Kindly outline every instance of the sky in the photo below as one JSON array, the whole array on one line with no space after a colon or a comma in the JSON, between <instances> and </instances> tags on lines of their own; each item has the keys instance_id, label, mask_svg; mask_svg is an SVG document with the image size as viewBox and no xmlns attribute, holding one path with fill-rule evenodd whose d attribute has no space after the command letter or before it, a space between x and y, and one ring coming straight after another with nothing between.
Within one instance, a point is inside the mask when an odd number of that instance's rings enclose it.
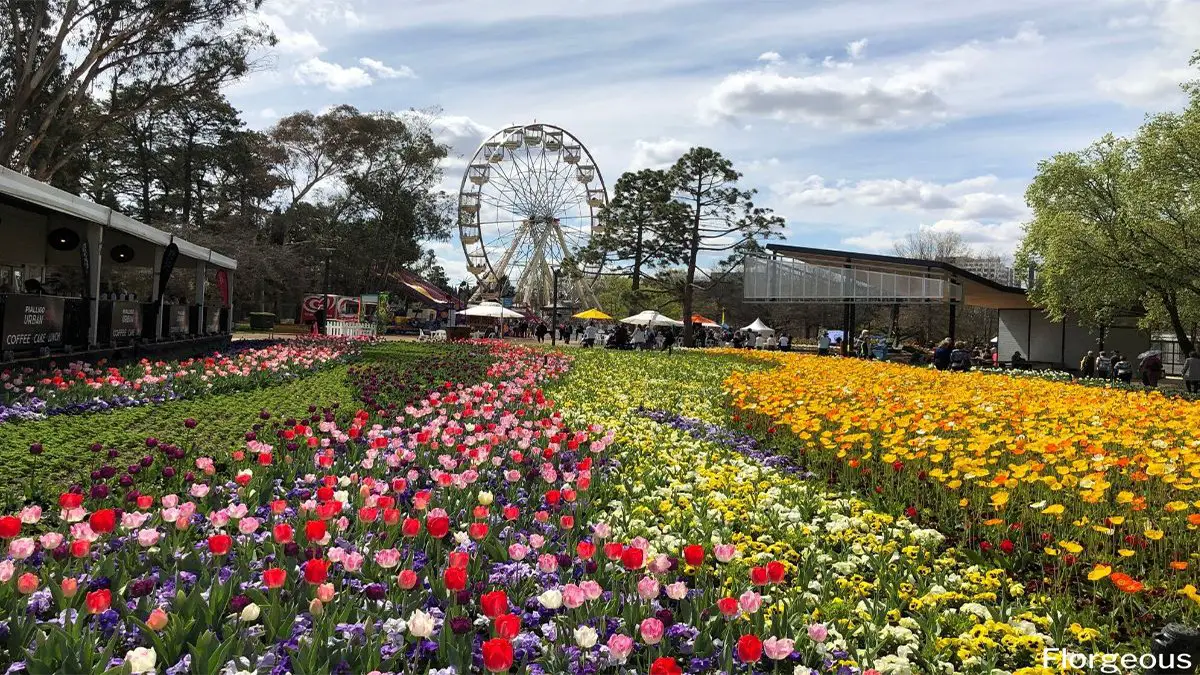
<instances>
[{"instance_id":1,"label":"sky","mask_svg":"<svg viewBox=\"0 0 1200 675\"><path fill-rule=\"evenodd\" d=\"M347 103L364 110L437 109L436 136L452 148L443 185L456 193L465 165L480 143L500 128L537 121L561 126L583 141L611 189L626 170L667 167L691 146L707 145L731 159L758 202L785 217L787 244L890 253L896 241L919 229L956 232L981 251L1010 254L1029 215L1022 196L1040 161L1060 152L1082 149L1105 133L1132 134L1148 113L1177 107L1184 101L1178 83L1200 76L1187 62L1200 43L1200 0L493 0L267 0L254 19L273 29L279 41L256 72L227 91L252 127L267 128L282 115ZM468 276L456 238L433 245L452 281Z\"/></svg>"}]
</instances>

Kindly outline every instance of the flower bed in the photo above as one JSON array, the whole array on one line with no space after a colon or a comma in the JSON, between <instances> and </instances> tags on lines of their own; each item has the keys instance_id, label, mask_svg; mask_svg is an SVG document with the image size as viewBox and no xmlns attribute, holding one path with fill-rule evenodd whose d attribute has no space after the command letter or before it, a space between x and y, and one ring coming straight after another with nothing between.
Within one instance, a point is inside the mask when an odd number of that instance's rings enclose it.
<instances>
[{"instance_id":1,"label":"flower bed","mask_svg":"<svg viewBox=\"0 0 1200 675\"><path fill-rule=\"evenodd\" d=\"M171 362L142 360L135 364L120 367L108 366L104 361L94 364L75 362L63 367L37 372L27 369L0 371L0 423L43 419L51 416L80 414L253 389L279 383L346 360L357 352L366 340L305 338L271 343L248 348L235 345L229 352Z\"/></svg>"},{"instance_id":2,"label":"flower bed","mask_svg":"<svg viewBox=\"0 0 1200 675\"><path fill-rule=\"evenodd\" d=\"M764 435L772 434L806 463L847 486L873 493L873 501L895 511L908 510L950 534L993 564L1030 575L1045 592L1078 599L1078 604L1111 616L1121 640L1144 640L1167 620L1200 617L1196 543L1200 519L1200 404L1149 392L1128 392L983 373L955 374L874 362L776 354L755 354L775 368L730 375L726 384L734 406Z\"/></svg>"}]
</instances>

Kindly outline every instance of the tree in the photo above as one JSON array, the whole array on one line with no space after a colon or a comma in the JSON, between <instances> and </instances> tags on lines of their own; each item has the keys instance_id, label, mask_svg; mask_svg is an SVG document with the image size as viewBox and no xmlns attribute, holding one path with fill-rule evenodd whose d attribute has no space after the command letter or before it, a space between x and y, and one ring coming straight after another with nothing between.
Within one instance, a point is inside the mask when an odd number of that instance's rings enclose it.
<instances>
[{"instance_id":1,"label":"tree","mask_svg":"<svg viewBox=\"0 0 1200 675\"><path fill-rule=\"evenodd\" d=\"M0 0L0 107L4 109L0 141L0 164L48 181L78 156L89 140L104 132L105 126L166 105L197 90L213 91L245 74L250 67L248 56L255 47L273 43L273 37L242 21L261 6L263 0L190 0L186 2L165 2L161 0ZM111 95L101 102L103 115L84 115L100 88L112 91L123 90L136 95Z\"/></svg>"},{"instance_id":2,"label":"tree","mask_svg":"<svg viewBox=\"0 0 1200 675\"><path fill-rule=\"evenodd\" d=\"M602 264L609 274L625 277L630 280L628 295L621 300L622 306L640 306L644 301L643 282L653 277L653 271L680 259L683 251L680 242L667 235L678 232L686 215L683 204L672 200L666 171L646 169L641 171L624 173L617 181L612 199L599 213L600 232L593 235L587 246L580 254L581 261L590 264Z\"/></svg>"},{"instance_id":3,"label":"tree","mask_svg":"<svg viewBox=\"0 0 1200 675\"><path fill-rule=\"evenodd\" d=\"M894 244L894 251L897 256L919 260L940 261L949 261L970 255L972 251L957 232L945 231L938 231L922 228L914 232L910 232L901 240Z\"/></svg>"},{"instance_id":4,"label":"tree","mask_svg":"<svg viewBox=\"0 0 1200 675\"><path fill-rule=\"evenodd\" d=\"M784 220L771 214L771 210L753 205L754 190L741 190L736 186L741 174L734 170L731 162L712 149L699 147L690 150L669 170L668 179L673 199L684 207L684 216L661 236L678 242L681 247L682 262L685 267L681 300L684 323L684 346L693 346L692 315L701 255L734 251L775 235L783 228Z\"/></svg>"},{"instance_id":5,"label":"tree","mask_svg":"<svg viewBox=\"0 0 1200 675\"><path fill-rule=\"evenodd\" d=\"M1146 308L1142 324L1151 327L1156 316L1164 317L1185 353L1194 349L1187 327L1198 319L1196 310L1200 305L1200 264L1191 253L1200 237L1200 210L1195 199L1200 188L1195 162L1200 156L1200 96L1194 93L1187 111L1152 116L1133 139L1108 135L1081 152L1062 153L1040 163L1038 173L1027 192L1027 200L1034 212L1019 253L1019 262L1039 265L1031 297L1058 319L1071 312L1090 325L1104 326L1116 313Z\"/></svg>"}]
</instances>

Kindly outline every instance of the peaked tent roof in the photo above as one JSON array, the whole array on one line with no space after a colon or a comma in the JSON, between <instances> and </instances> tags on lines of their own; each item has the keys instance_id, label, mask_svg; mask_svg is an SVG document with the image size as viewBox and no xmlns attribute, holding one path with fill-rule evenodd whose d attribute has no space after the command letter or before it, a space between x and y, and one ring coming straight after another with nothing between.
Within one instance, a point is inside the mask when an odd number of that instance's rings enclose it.
<instances>
[{"instance_id":1,"label":"peaked tent roof","mask_svg":"<svg viewBox=\"0 0 1200 675\"><path fill-rule=\"evenodd\" d=\"M404 270L396 270L389 275L390 279L397 284L399 290L420 301L440 307L449 307L455 309L463 309L466 305L462 300L442 290L414 273Z\"/></svg>"},{"instance_id":2,"label":"peaked tent roof","mask_svg":"<svg viewBox=\"0 0 1200 675\"><path fill-rule=\"evenodd\" d=\"M747 330L753 332L768 332L772 333L776 331L762 322L760 318L756 318L753 323L743 328L743 330Z\"/></svg>"}]
</instances>

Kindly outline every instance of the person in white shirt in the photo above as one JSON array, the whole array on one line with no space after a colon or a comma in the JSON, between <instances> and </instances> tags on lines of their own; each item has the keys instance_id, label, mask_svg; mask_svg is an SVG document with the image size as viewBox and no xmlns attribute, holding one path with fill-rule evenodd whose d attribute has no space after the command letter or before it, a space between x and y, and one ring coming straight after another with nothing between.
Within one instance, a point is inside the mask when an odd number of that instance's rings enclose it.
<instances>
[{"instance_id":1,"label":"person in white shirt","mask_svg":"<svg viewBox=\"0 0 1200 675\"><path fill-rule=\"evenodd\" d=\"M774 335L769 335L766 340L766 347L768 350L772 350L776 349L777 341Z\"/></svg>"},{"instance_id":2,"label":"person in white shirt","mask_svg":"<svg viewBox=\"0 0 1200 675\"><path fill-rule=\"evenodd\" d=\"M589 322L584 330L584 336L583 345L586 347L590 347L594 345L597 337L597 328L593 322Z\"/></svg>"},{"instance_id":3,"label":"person in white shirt","mask_svg":"<svg viewBox=\"0 0 1200 675\"><path fill-rule=\"evenodd\" d=\"M765 338L760 334L754 339L755 348L759 349L763 349L766 343Z\"/></svg>"},{"instance_id":4,"label":"person in white shirt","mask_svg":"<svg viewBox=\"0 0 1200 675\"><path fill-rule=\"evenodd\" d=\"M786 334L781 335L778 342L779 348L782 351L790 351L790 335Z\"/></svg>"},{"instance_id":5,"label":"person in white shirt","mask_svg":"<svg viewBox=\"0 0 1200 675\"><path fill-rule=\"evenodd\" d=\"M817 341L818 351L818 355L828 355L830 350L831 340L827 331L822 330Z\"/></svg>"},{"instance_id":6,"label":"person in white shirt","mask_svg":"<svg viewBox=\"0 0 1200 675\"><path fill-rule=\"evenodd\" d=\"M1188 393L1200 393L1200 353L1196 352L1192 352L1185 362L1182 373L1185 383L1186 389Z\"/></svg>"},{"instance_id":7,"label":"person in white shirt","mask_svg":"<svg viewBox=\"0 0 1200 675\"><path fill-rule=\"evenodd\" d=\"M638 326L635 330L630 340L631 344L635 350L641 349L646 338L646 334L642 327Z\"/></svg>"}]
</instances>

